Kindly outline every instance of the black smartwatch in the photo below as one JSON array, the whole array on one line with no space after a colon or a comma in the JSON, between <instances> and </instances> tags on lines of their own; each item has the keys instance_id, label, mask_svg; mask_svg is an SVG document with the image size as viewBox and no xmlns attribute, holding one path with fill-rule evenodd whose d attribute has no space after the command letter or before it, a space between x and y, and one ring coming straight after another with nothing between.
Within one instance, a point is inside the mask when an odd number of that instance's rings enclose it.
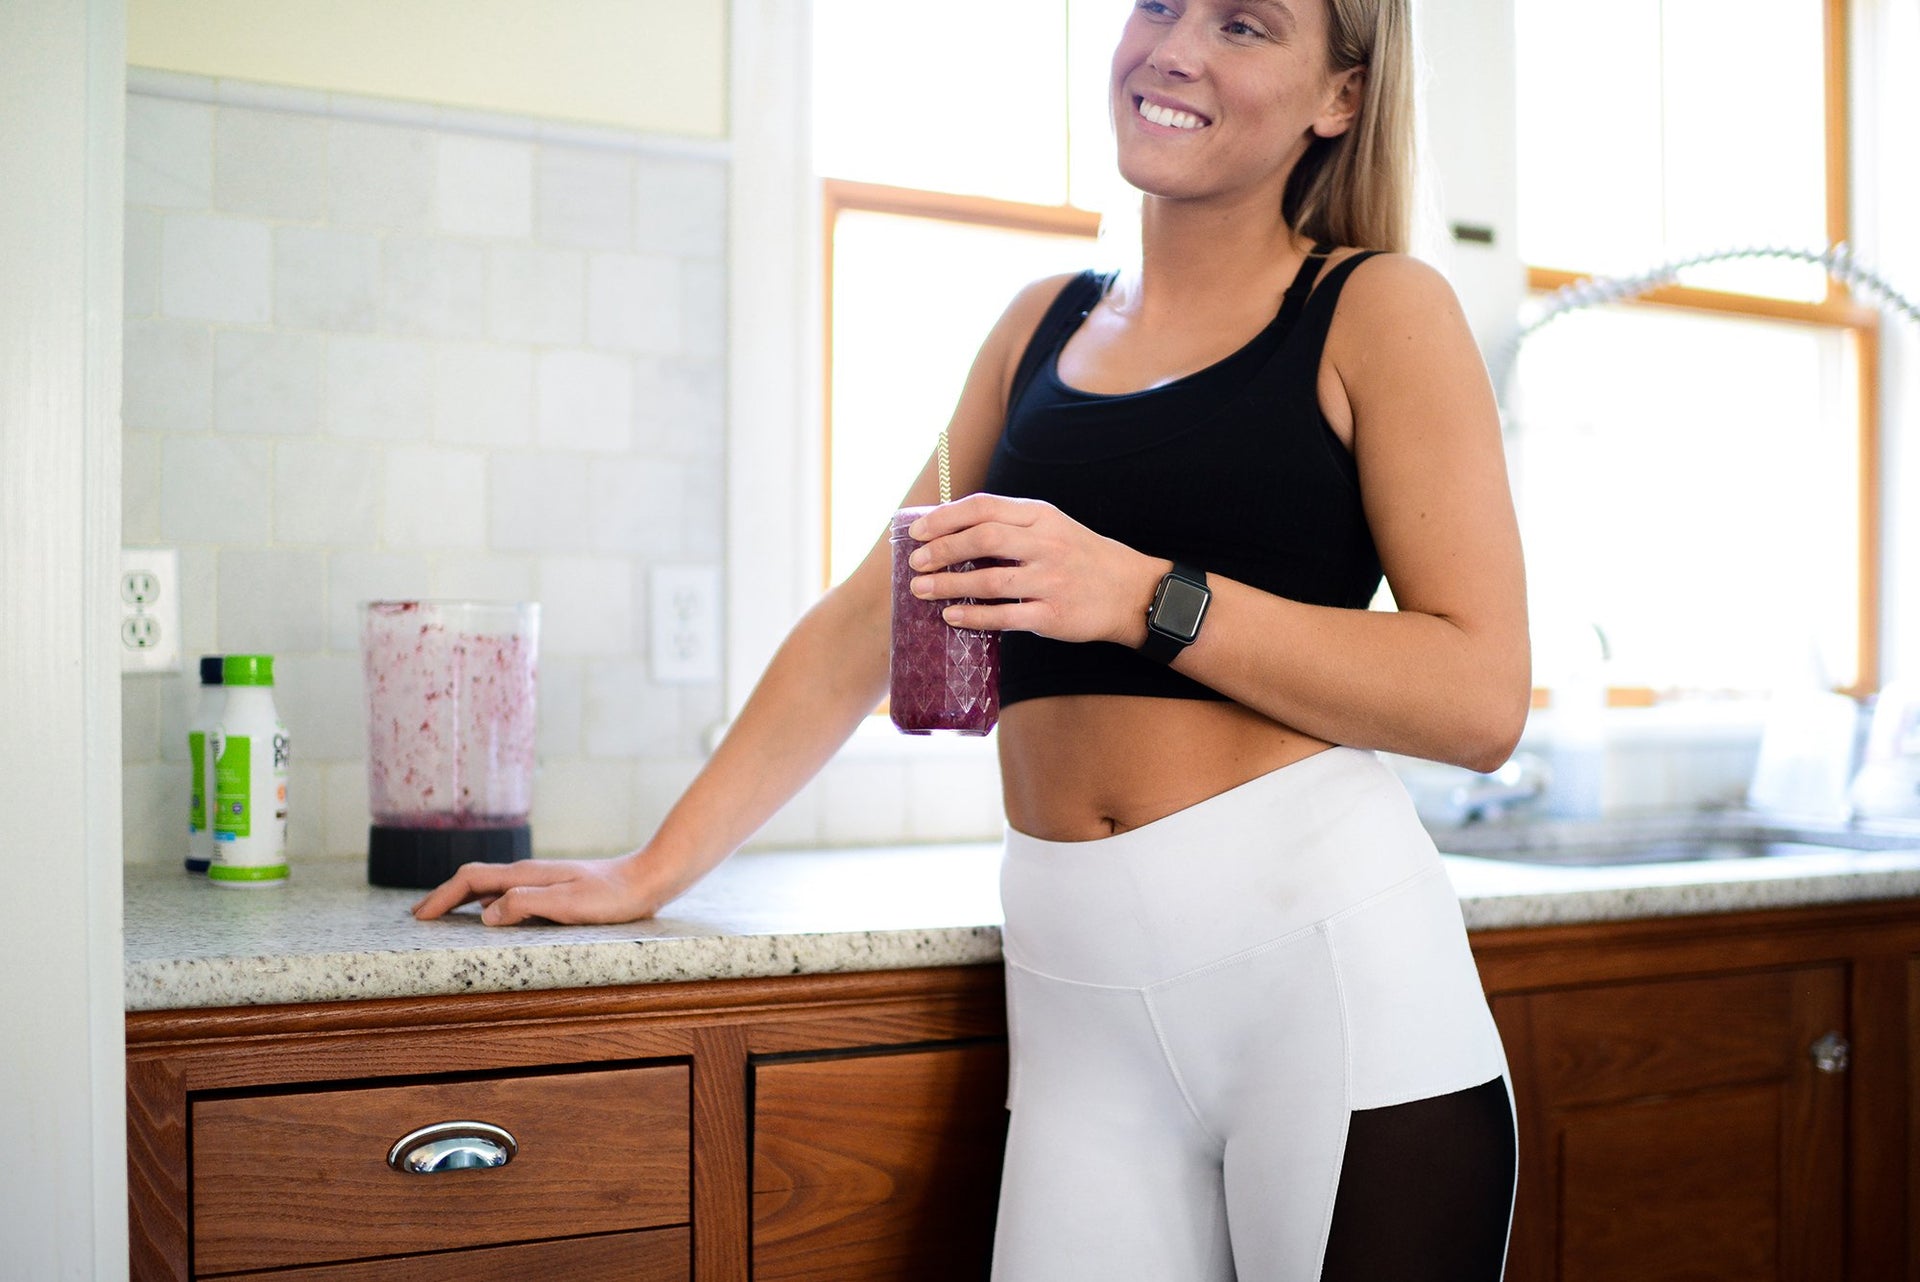
<instances>
[{"instance_id":1,"label":"black smartwatch","mask_svg":"<svg viewBox=\"0 0 1920 1282\"><path fill-rule=\"evenodd\" d=\"M1147 637L1139 653L1164 664L1173 662L1197 637L1211 600L1205 572L1176 561L1170 571L1161 579L1146 615Z\"/></svg>"}]
</instances>

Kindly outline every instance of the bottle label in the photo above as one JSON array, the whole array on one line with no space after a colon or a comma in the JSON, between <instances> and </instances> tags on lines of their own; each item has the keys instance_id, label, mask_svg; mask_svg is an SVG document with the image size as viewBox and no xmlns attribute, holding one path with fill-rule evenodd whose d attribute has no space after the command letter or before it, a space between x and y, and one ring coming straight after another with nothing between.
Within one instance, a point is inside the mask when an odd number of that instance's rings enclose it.
<instances>
[{"instance_id":1,"label":"bottle label","mask_svg":"<svg viewBox=\"0 0 1920 1282\"><path fill-rule=\"evenodd\" d=\"M206 804L205 754L206 734L202 731L191 731L188 736L191 765L191 779L189 825L191 833L205 832L207 825Z\"/></svg>"},{"instance_id":2,"label":"bottle label","mask_svg":"<svg viewBox=\"0 0 1920 1282\"><path fill-rule=\"evenodd\" d=\"M215 792L217 807L213 825L216 841L228 842L252 836L252 813L254 800L251 790L251 770L252 760L251 737L242 735L228 735L220 746L215 766Z\"/></svg>"}]
</instances>

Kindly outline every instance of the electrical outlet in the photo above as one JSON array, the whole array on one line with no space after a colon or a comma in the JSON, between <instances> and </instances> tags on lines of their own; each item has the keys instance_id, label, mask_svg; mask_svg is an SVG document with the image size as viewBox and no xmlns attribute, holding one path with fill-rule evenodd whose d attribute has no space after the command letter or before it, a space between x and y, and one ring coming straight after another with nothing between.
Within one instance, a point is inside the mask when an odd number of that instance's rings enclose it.
<instances>
[{"instance_id":1,"label":"electrical outlet","mask_svg":"<svg viewBox=\"0 0 1920 1282\"><path fill-rule=\"evenodd\" d=\"M650 655L653 680L664 683L692 683L714 681L720 678L720 575L717 567L700 565L653 567L650 573L649 599Z\"/></svg>"},{"instance_id":2,"label":"electrical outlet","mask_svg":"<svg viewBox=\"0 0 1920 1282\"><path fill-rule=\"evenodd\" d=\"M119 633L123 673L164 672L178 670L180 655L180 580L178 556L176 549L123 548L120 582L121 615Z\"/></svg>"}]
</instances>

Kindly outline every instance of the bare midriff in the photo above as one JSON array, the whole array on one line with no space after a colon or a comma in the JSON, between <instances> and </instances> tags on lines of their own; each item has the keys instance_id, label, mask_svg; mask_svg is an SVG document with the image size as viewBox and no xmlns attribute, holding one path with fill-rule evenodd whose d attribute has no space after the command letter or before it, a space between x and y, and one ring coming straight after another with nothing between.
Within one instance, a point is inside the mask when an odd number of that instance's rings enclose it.
<instances>
[{"instance_id":1,"label":"bare midriff","mask_svg":"<svg viewBox=\"0 0 1920 1282\"><path fill-rule=\"evenodd\" d=\"M1161 819L1330 746L1236 703L1127 696L1077 695L1027 700L1003 711L998 731L1002 779L1008 823L1014 830L1045 840L1068 842L1101 839Z\"/></svg>"}]
</instances>

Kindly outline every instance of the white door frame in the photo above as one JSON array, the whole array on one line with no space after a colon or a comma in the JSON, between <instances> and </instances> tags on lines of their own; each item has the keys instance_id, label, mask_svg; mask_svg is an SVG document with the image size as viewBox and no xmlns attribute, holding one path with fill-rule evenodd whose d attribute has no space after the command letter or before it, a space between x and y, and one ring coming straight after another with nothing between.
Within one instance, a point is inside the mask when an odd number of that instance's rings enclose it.
<instances>
[{"instance_id":1,"label":"white door frame","mask_svg":"<svg viewBox=\"0 0 1920 1282\"><path fill-rule=\"evenodd\" d=\"M122 1279L128 1275L122 919L120 692L115 622L120 536L120 346L124 144L125 20L122 0L9 0L0 6L0 855L11 910L0 936L0 1006L8 1046L0 1058L0 1240L18 1277Z\"/></svg>"}]
</instances>

